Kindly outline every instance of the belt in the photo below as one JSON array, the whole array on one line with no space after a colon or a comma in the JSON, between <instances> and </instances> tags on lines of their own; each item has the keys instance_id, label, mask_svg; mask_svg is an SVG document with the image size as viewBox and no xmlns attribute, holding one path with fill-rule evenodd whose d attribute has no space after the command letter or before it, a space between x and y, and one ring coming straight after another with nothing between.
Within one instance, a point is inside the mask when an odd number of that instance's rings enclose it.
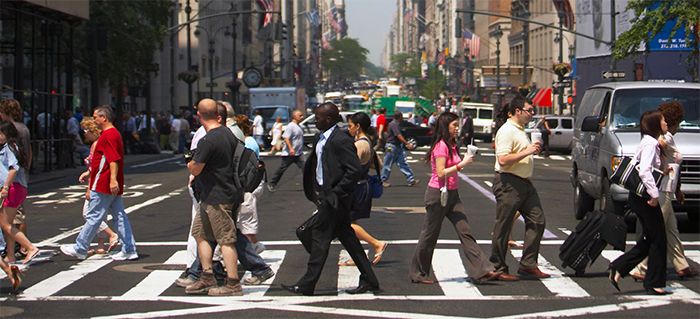
<instances>
[{"instance_id":1,"label":"belt","mask_svg":"<svg viewBox=\"0 0 700 319\"><path fill-rule=\"evenodd\" d=\"M529 178L524 178L520 176L510 173L505 172L501 172L495 171L495 173L502 175L507 175L518 178L519 179L525 180L529 180Z\"/></svg>"}]
</instances>

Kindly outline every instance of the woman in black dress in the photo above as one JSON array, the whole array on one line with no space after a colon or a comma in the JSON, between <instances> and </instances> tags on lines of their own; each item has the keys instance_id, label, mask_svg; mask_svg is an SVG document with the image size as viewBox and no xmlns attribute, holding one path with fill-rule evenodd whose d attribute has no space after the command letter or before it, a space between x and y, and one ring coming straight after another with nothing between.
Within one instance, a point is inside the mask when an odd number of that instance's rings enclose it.
<instances>
[{"instance_id":1,"label":"woman in black dress","mask_svg":"<svg viewBox=\"0 0 700 319\"><path fill-rule=\"evenodd\" d=\"M372 263L375 264L381 259L387 246L386 242L380 241L374 238L361 227L358 223L359 219L370 217L372 202L372 193L371 186L369 182L370 168L375 168L373 158L377 155L373 151L372 146L369 138L376 133L375 129L370 126L371 121L368 115L362 112L359 112L352 115L348 121L350 134L356 139L355 145L357 149L357 153L361 164L361 177L356 187L355 194L355 198L359 204L357 209L350 212L351 226L354 230L357 238L366 242L372 246L375 250L374 259ZM351 259L346 262L340 263L341 266L349 266L354 265ZM376 170L381 170L381 161L377 161L379 166Z\"/></svg>"}]
</instances>

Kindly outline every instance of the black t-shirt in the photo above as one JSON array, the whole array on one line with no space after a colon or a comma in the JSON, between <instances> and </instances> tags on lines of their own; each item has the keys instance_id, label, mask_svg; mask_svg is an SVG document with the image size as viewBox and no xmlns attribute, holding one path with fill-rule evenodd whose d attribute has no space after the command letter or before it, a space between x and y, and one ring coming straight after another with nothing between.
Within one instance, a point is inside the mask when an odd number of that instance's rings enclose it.
<instances>
[{"instance_id":1,"label":"black t-shirt","mask_svg":"<svg viewBox=\"0 0 700 319\"><path fill-rule=\"evenodd\" d=\"M395 120L389 123L388 127L387 138L387 142L392 144L399 145L403 143L396 137L402 134L400 129L399 122Z\"/></svg>"},{"instance_id":2,"label":"black t-shirt","mask_svg":"<svg viewBox=\"0 0 700 319\"><path fill-rule=\"evenodd\" d=\"M205 164L203 171L196 177L197 188L200 193L200 201L209 204L236 204L238 201L238 193L233 181L233 172L232 161L235 148L238 145L236 139L232 132L225 126L221 126L210 130L198 143L193 159L195 162Z\"/></svg>"}]
</instances>

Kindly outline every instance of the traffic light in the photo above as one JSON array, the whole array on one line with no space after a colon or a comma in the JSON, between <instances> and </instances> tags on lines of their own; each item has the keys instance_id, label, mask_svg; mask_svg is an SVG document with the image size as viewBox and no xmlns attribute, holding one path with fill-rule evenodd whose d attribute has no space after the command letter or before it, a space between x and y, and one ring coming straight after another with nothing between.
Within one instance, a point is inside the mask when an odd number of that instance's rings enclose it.
<instances>
[{"instance_id":1,"label":"traffic light","mask_svg":"<svg viewBox=\"0 0 700 319\"><path fill-rule=\"evenodd\" d=\"M575 97L573 95L569 95L567 98L567 103L569 104L573 104L574 100Z\"/></svg>"},{"instance_id":2,"label":"traffic light","mask_svg":"<svg viewBox=\"0 0 700 319\"><path fill-rule=\"evenodd\" d=\"M281 36L282 41L286 41L287 39L287 25L283 23L282 25Z\"/></svg>"},{"instance_id":3,"label":"traffic light","mask_svg":"<svg viewBox=\"0 0 700 319\"><path fill-rule=\"evenodd\" d=\"M278 41L286 41L287 39L287 25L283 23L279 22L276 24L275 33L275 39Z\"/></svg>"},{"instance_id":4,"label":"traffic light","mask_svg":"<svg viewBox=\"0 0 700 319\"><path fill-rule=\"evenodd\" d=\"M509 65L508 68L507 66L505 73L506 71L506 76L510 76L511 74L511 70Z\"/></svg>"},{"instance_id":5,"label":"traffic light","mask_svg":"<svg viewBox=\"0 0 700 319\"><path fill-rule=\"evenodd\" d=\"M462 32L461 28L462 24L462 19L458 17L455 20L455 38L461 38L462 36Z\"/></svg>"}]
</instances>

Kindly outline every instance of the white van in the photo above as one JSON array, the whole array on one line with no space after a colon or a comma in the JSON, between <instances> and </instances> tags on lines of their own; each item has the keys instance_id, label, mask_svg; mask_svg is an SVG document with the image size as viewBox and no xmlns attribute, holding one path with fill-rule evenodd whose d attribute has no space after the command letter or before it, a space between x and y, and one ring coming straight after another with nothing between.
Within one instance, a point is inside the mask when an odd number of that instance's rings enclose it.
<instances>
[{"instance_id":1,"label":"white van","mask_svg":"<svg viewBox=\"0 0 700 319\"><path fill-rule=\"evenodd\" d=\"M495 116L493 104L487 103L465 102L459 102L459 110L465 115L459 115L462 119L467 116L463 112L469 112L473 118L474 134L474 138L483 140L488 143L492 141L493 137L492 132L492 124Z\"/></svg>"}]
</instances>

